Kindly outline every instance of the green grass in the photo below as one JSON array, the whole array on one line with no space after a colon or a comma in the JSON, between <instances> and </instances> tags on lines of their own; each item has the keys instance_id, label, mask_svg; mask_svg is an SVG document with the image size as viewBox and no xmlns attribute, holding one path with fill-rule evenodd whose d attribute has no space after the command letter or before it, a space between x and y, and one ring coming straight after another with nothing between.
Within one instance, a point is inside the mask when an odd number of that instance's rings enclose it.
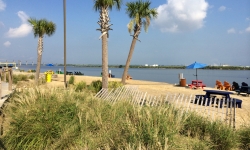
<instances>
[{"instance_id":1,"label":"green grass","mask_svg":"<svg viewBox=\"0 0 250 150\"><path fill-rule=\"evenodd\" d=\"M70 76L70 78L68 82L70 84L74 85L75 81L75 76L71 75L73 76Z\"/></svg>"},{"instance_id":2,"label":"green grass","mask_svg":"<svg viewBox=\"0 0 250 150\"><path fill-rule=\"evenodd\" d=\"M67 90L63 89L46 89L32 88L25 90L21 93L14 93L7 106L3 111L5 116L4 129L4 134L0 137L6 149L158 149L169 149L173 150L178 149L206 150L211 149L219 150L242 149L246 148L249 144L250 127L245 127L236 131L219 122L210 122L206 119L191 113L180 115L180 111L168 105L157 107L150 107L146 106L142 107L133 105L125 101L112 104L92 97L93 93L87 89L85 82L80 82L75 86L82 90L75 90L75 87Z\"/></svg>"}]
</instances>

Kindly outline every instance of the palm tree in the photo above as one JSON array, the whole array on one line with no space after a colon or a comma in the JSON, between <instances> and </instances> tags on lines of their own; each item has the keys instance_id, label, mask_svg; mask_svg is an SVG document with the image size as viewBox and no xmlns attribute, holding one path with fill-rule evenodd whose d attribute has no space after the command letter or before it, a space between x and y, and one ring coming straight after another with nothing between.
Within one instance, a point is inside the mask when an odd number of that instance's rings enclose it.
<instances>
[{"instance_id":1,"label":"palm tree","mask_svg":"<svg viewBox=\"0 0 250 150\"><path fill-rule=\"evenodd\" d=\"M38 85L40 70L42 57L43 47L43 39L45 34L49 36L53 35L56 29L56 25L52 22L50 20L50 22L45 19L37 20L33 18L29 18L28 21L32 26L33 27L34 37L37 37L37 35L39 39L38 39L37 56L37 62L36 73L35 80L37 85Z\"/></svg>"},{"instance_id":2,"label":"palm tree","mask_svg":"<svg viewBox=\"0 0 250 150\"><path fill-rule=\"evenodd\" d=\"M133 2L127 2L126 5L127 7L126 12L131 19L128 25L128 28L130 35L133 29L134 32L133 35L132 43L131 44L130 49L127 60L124 70L122 78L122 83L125 84L126 79L128 70L135 46L137 40L140 40L138 39L142 26L144 29L146 33L150 24L150 20L153 18L156 18L158 14L155 8L154 9L150 9L151 2L149 1L137 0L139 1Z\"/></svg>"},{"instance_id":3,"label":"palm tree","mask_svg":"<svg viewBox=\"0 0 250 150\"><path fill-rule=\"evenodd\" d=\"M109 30L113 30L109 27L113 24L109 24L110 21L109 16L109 8L111 11L114 4L119 11L121 7L122 0L94 0L94 7L95 11L99 11L100 13L100 17L98 22L96 22L100 25L100 29L96 29L100 31L101 31L102 34L101 34L100 38L102 38L102 88L108 88L108 50L107 39L109 36Z\"/></svg>"}]
</instances>

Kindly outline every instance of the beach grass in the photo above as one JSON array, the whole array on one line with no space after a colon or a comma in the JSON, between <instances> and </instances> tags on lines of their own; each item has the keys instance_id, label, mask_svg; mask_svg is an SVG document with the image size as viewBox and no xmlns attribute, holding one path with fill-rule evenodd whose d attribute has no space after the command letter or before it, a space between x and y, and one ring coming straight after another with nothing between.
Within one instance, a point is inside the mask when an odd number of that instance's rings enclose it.
<instances>
[{"instance_id":1,"label":"beach grass","mask_svg":"<svg viewBox=\"0 0 250 150\"><path fill-rule=\"evenodd\" d=\"M112 104L106 101L100 100L93 97L96 91L100 89L101 81L96 80L89 85L81 81L67 90L63 88L51 88L53 89L34 87L25 89L20 92L15 92L3 110L5 118L3 125L4 132L1 138L3 145L6 149L198 149L221 149L225 150L234 149L242 149L249 148L249 135L250 130L249 126L243 127L235 131L235 130L219 122L212 122L193 113L187 113L181 114L182 111L176 109L169 105L165 105L160 107L152 107L146 106L142 107L123 101ZM113 82L109 85L114 88L120 86L120 82Z\"/></svg>"},{"instance_id":2,"label":"beach grass","mask_svg":"<svg viewBox=\"0 0 250 150\"><path fill-rule=\"evenodd\" d=\"M130 104L126 101L113 104L94 98L93 95L100 90L102 85L100 80L94 80L88 86L84 80L73 84L68 90L61 88L46 88L36 87L31 84L28 88L21 90L22 92L15 92L7 104L2 111L5 117L3 125L4 133L0 138L2 142L2 148L9 149L224 149L250 149L250 129L248 124L236 130L220 122L211 122L207 119L192 113L188 113L181 115L180 111L169 105L158 107L142 107ZM16 75L17 82L23 83L32 78L30 75ZM122 86L121 82L111 81L108 88L116 88ZM45 83L44 79L40 83Z\"/></svg>"}]
</instances>

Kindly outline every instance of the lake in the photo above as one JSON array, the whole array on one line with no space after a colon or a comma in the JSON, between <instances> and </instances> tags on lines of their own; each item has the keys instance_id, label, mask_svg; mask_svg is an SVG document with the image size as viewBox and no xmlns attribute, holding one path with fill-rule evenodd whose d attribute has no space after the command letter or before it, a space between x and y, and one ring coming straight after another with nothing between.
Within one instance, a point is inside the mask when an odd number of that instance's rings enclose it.
<instances>
[{"instance_id":1,"label":"lake","mask_svg":"<svg viewBox=\"0 0 250 150\"><path fill-rule=\"evenodd\" d=\"M179 83L179 74L183 73L183 77L187 80L186 81L187 84L191 83L191 81L196 79L195 75L197 70L193 69L162 69L142 68L130 68L129 70L129 74L136 80L143 80L161 82L171 83L172 84ZM198 80L202 80L208 87L213 87L215 86L215 82L216 80L220 80L221 82L228 81L230 84L234 81L239 83L240 86L242 82L246 82L249 86L250 84L250 71L248 70L214 70L198 69L197 73L198 75ZM67 71L72 72L76 71L84 73L84 75L89 76L101 76L102 68L88 67L79 67L67 66ZM59 70L64 71L64 67L62 66L54 66L50 67L41 65L41 72L44 72L48 70L53 70L54 72ZM117 78L121 78L123 73L124 68L109 68L109 69L113 75ZM27 70L34 70L36 69L36 65L23 65L18 67L20 68L18 69Z\"/></svg>"}]
</instances>

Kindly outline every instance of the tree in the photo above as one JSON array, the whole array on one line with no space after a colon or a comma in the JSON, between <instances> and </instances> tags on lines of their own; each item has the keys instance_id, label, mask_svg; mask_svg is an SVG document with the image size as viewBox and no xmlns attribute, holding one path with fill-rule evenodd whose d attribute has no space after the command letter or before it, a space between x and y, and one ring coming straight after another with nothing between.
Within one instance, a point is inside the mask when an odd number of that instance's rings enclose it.
<instances>
[{"instance_id":1,"label":"tree","mask_svg":"<svg viewBox=\"0 0 250 150\"><path fill-rule=\"evenodd\" d=\"M150 9L151 2L149 1L137 0L139 1L133 2L127 2L126 5L127 7L126 12L131 19L128 25L128 30L131 35L132 30L134 31L133 35L130 36L134 36L133 37L128 56L124 70L122 78L122 83L125 84L127 74L132 56L134 51L135 46L137 39L139 42L139 39L138 39L142 26L144 29L146 33L150 24L150 20L153 18L156 18L158 13L157 13L156 9Z\"/></svg>"},{"instance_id":2,"label":"tree","mask_svg":"<svg viewBox=\"0 0 250 150\"><path fill-rule=\"evenodd\" d=\"M100 29L96 29L100 31L101 31L102 34L101 34L100 38L102 38L102 88L108 88L108 52L107 39L109 36L109 30L113 30L109 27L113 24L109 24L110 20L109 15L109 9L112 10L112 7L115 6L119 11L121 7L122 0L94 0L94 7L95 11L99 11L100 13L100 17L98 23L100 25Z\"/></svg>"},{"instance_id":3,"label":"tree","mask_svg":"<svg viewBox=\"0 0 250 150\"><path fill-rule=\"evenodd\" d=\"M38 85L40 70L42 57L43 47L43 39L45 34L49 36L53 35L56 29L56 25L52 22L50 20L50 22L45 19L38 20L33 18L29 18L28 21L32 26L33 27L34 37L38 37L37 57L37 63L35 79L36 84Z\"/></svg>"}]
</instances>

